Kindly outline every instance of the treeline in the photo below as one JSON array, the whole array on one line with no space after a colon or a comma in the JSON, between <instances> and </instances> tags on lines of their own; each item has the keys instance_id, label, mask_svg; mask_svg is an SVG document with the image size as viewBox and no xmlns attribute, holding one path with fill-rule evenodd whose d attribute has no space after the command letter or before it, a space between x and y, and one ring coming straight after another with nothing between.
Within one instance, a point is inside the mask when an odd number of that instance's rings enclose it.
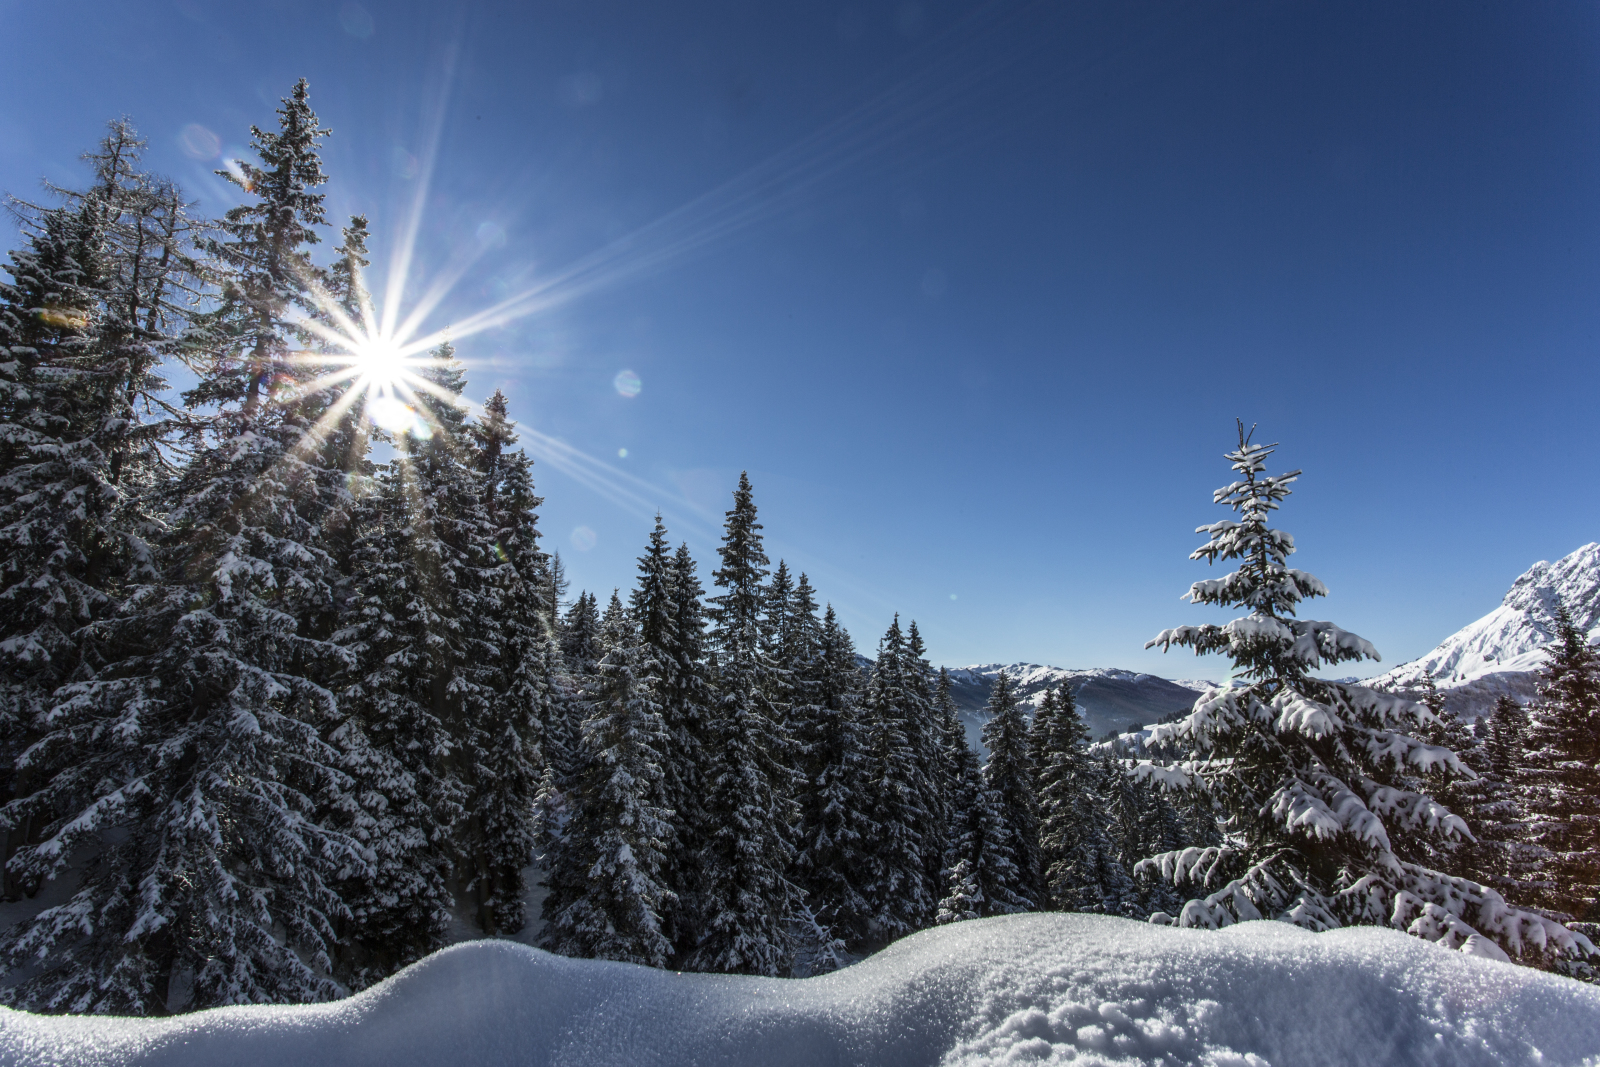
<instances>
[{"instance_id":1,"label":"treeline","mask_svg":"<svg viewBox=\"0 0 1600 1067\"><path fill-rule=\"evenodd\" d=\"M981 769L915 626L890 626L867 673L837 619L782 562L770 574L748 481L740 480L707 597L694 560L656 525L627 603L580 594L563 613L560 561L540 549L535 488L503 394L468 416L463 369L445 344L414 368L421 398L410 429L386 430L367 419L366 367L347 336L366 314L367 220L351 218L325 264L312 257L326 227L319 124L302 81L282 106L276 130L252 129L256 158L221 171L242 201L218 220L195 219L180 189L142 169L137 133L123 120L87 158L94 181L46 206L13 202L24 237L0 285L0 759L6 900L62 895L3 934L1 999L34 1010L150 1014L230 1003L318 1001L367 985L442 946L461 917L489 936L523 930L529 863L546 870L545 944L564 953L710 971L764 974L815 973L933 922L1056 905L1138 915L1153 904L1127 873L1139 854L1213 832L1205 812L1179 808L1088 749L1068 692L1052 693L1031 731L1005 679L991 701L990 762ZM177 366L194 380L180 395L162 377Z\"/></svg>"},{"instance_id":2,"label":"treeline","mask_svg":"<svg viewBox=\"0 0 1600 1067\"><path fill-rule=\"evenodd\" d=\"M603 614L593 594L580 594L559 624L567 693L545 737L550 768L540 803L548 881L545 945L558 952L694 970L773 975L818 973L903 935L938 923L1048 907L1142 917L1177 900L1169 886L1134 881L1131 866L1146 855L1215 838L1215 816L1208 806L1175 805L1163 792L1132 777L1114 754L1095 754L1069 688L1050 690L1030 718L1003 672L988 702L984 765L969 746L945 670L930 668L916 624L892 622L865 671L831 607L821 608L805 574L795 580L782 560L769 574L749 481L742 477L726 522L713 594L704 602L686 545L672 552L658 520L627 604L615 593Z\"/></svg>"}]
</instances>

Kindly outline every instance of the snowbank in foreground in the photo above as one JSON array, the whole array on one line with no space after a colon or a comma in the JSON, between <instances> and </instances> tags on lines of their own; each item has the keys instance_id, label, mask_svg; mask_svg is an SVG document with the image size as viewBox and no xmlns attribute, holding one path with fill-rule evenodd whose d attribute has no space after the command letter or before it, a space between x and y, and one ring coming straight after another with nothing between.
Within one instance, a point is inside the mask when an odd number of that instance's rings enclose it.
<instances>
[{"instance_id":1,"label":"snowbank in foreground","mask_svg":"<svg viewBox=\"0 0 1600 1067\"><path fill-rule=\"evenodd\" d=\"M658 1064L741 1065L1064 1063L1084 1065L1201 1064L1216 1067L1312 1067L1319 1064L1600 1065L1600 989L1506 964L1474 959L1387 930L1359 929L1312 935L1280 923L1253 922L1218 932L1173 929L1093 916L1029 915L963 923L913 936L841 973L800 981L681 975L616 964L563 959L508 942L477 942L446 949L360 996L335 1004L299 1008L235 1007L164 1020L61 1019L0 1011L0 1064L312 1067Z\"/></svg>"}]
</instances>

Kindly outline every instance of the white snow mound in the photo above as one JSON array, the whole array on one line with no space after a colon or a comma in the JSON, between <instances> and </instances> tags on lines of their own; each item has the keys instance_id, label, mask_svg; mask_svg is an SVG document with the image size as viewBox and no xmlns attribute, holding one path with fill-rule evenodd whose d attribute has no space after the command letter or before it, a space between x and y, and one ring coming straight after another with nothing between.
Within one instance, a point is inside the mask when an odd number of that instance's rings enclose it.
<instances>
[{"instance_id":1,"label":"white snow mound","mask_svg":"<svg viewBox=\"0 0 1600 1067\"><path fill-rule=\"evenodd\" d=\"M1026 1063L1129 1067L1148 1064L1224 1067L1316 1067L1320 1065L1600 1065L1600 989L1513 965L1468 957L1390 930L1367 928L1311 934L1278 922L1253 922L1218 931L1173 929L1108 917L1036 914L961 923L912 936L844 971L803 981L678 974L628 965L565 959L501 940L450 947L346 1002L306 1007L234 1007L160 1020L44 1017L0 1010L0 1064L175 1067L384 1067L538 1065L902 1065Z\"/></svg>"}]
</instances>

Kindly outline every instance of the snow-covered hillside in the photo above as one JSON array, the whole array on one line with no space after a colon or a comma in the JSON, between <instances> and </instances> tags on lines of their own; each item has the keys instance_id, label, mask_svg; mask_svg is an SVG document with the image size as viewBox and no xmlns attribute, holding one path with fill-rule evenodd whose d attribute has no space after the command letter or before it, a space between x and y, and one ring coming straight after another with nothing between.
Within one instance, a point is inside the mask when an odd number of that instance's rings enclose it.
<instances>
[{"instance_id":1,"label":"snow-covered hillside","mask_svg":"<svg viewBox=\"0 0 1600 1067\"><path fill-rule=\"evenodd\" d=\"M0 1010L0 1063L17 1067L285 1067L505 1067L529 1065L871 1065L877 1067L1013 1063L1235 1067L1317 1067L1321 1065L1593 1065L1600 1056L1600 989L1513 965L1471 958L1390 930L1366 928L1311 934L1283 923L1254 921L1217 932L1156 927L1129 920L1084 915L1034 914L961 923L917 934L847 970L804 981L679 974L620 964L564 959L508 942L484 941L444 950L355 998L319 1007L230 1007L164 1020L41 1017Z\"/></svg>"},{"instance_id":2,"label":"snow-covered hillside","mask_svg":"<svg viewBox=\"0 0 1600 1067\"><path fill-rule=\"evenodd\" d=\"M1448 707L1469 719L1487 710L1499 694L1506 693L1525 701L1533 695L1536 684L1535 673L1545 660L1545 647L1553 640L1556 606L1564 603L1593 642L1600 634L1600 544L1590 543L1552 564L1542 560L1517 579L1498 608L1449 637L1430 653L1371 679L1366 685L1394 690L1418 687L1429 672L1445 694Z\"/></svg>"},{"instance_id":3,"label":"snow-covered hillside","mask_svg":"<svg viewBox=\"0 0 1600 1067\"><path fill-rule=\"evenodd\" d=\"M1113 729L1126 730L1131 723L1150 725L1173 713L1190 709L1198 693L1217 684L1205 681L1174 680L1112 668L1073 670L1028 663L978 665L949 669L953 694L973 742L987 717L981 714L1000 671L1006 670L1026 704L1037 705L1045 690L1064 683L1070 685L1091 733L1095 738Z\"/></svg>"}]
</instances>

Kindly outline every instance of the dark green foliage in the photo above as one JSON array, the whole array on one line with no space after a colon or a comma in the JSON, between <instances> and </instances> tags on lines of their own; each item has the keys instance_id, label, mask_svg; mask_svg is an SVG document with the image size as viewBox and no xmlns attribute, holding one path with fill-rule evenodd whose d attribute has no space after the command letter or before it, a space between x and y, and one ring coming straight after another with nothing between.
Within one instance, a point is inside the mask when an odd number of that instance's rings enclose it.
<instances>
[{"instance_id":1,"label":"dark green foliage","mask_svg":"<svg viewBox=\"0 0 1600 1067\"><path fill-rule=\"evenodd\" d=\"M1007 836L1007 845L1019 871L1018 892L1030 900L1040 900L1039 814L1033 790L1034 772L1029 750L1029 724L1021 708L1009 677L1003 669L997 678L986 709L989 719L983 729L983 740L990 753L984 772L985 782L997 797L999 814Z\"/></svg>"}]
</instances>

